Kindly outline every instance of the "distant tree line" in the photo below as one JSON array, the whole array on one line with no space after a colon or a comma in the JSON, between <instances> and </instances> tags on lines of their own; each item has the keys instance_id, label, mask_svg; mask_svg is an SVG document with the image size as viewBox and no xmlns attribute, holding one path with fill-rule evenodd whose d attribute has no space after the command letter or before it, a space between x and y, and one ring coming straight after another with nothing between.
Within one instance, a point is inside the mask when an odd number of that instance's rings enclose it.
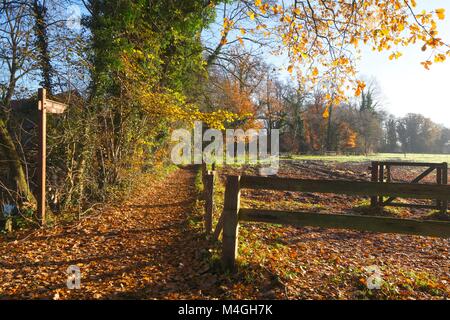
<instances>
[{"instance_id":1,"label":"distant tree line","mask_svg":"<svg viewBox=\"0 0 450 320\"><path fill-rule=\"evenodd\" d=\"M384 121L384 135L379 149L384 152L394 152L417 153L450 153L450 129L435 123L429 119L420 114L410 113L403 117L397 118L390 116Z\"/></svg>"},{"instance_id":2,"label":"distant tree line","mask_svg":"<svg viewBox=\"0 0 450 320\"><path fill-rule=\"evenodd\" d=\"M235 46L229 50L226 61L210 67L210 76L205 89L205 108L217 109L224 108L240 115L240 120L235 125L243 129L256 128L265 129L269 134L272 129L279 129L281 133L281 151L297 153L323 153L327 151L344 153L367 154L381 152L434 153L450 152L450 130L419 114L411 114L397 118L383 110L383 96L375 80L369 80L366 88L362 91L361 96L348 102L333 106L328 103L327 94L323 89L308 90L294 83L280 80L276 74L276 68L265 63L259 55Z\"/></svg>"}]
</instances>

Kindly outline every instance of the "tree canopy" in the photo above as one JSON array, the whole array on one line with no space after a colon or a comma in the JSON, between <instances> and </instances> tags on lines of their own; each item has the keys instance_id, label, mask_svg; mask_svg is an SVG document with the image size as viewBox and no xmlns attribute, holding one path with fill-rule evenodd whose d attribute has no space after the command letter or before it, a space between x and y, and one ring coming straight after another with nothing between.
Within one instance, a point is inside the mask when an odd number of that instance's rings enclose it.
<instances>
[{"instance_id":1,"label":"tree canopy","mask_svg":"<svg viewBox=\"0 0 450 320\"><path fill-rule=\"evenodd\" d=\"M337 105L341 101L346 100L346 93L351 89L358 97L365 87L365 83L357 78L357 61L362 45L370 46L373 50L391 52L389 59L399 59L402 54L402 47L418 45L421 50L430 52L429 59L420 62L428 70L432 64L445 61L450 54L449 45L439 36L438 21L445 19L445 11L442 7L431 11L419 10L417 0L312 0L270 1L256 0L254 1L241 1L224 16L220 46L237 41L243 43L247 41L254 42L258 41L256 37L260 36L271 39L276 42L274 52L287 55L291 64L285 67L291 73L295 72L300 82L315 85L319 84L328 90L327 99L331 104ZM244 11L248 19L243 19Z\"/></svg>"}]
</instances>

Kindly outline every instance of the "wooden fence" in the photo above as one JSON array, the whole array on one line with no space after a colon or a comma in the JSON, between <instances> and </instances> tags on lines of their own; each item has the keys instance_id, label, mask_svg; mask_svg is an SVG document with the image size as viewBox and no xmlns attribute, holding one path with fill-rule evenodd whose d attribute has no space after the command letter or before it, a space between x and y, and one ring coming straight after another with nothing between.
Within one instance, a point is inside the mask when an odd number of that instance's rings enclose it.
<instances>
[{"instance_id":1,"label":"wooden fence","mask_svg":"<svg viewBox=\"0 0 450 320\"><path fill-rule=\"evenodd\" d=\"M392 183L316 180L289 179L273 177L233 176L228 176L226 182L224 210L216 230L217 236L223 224L222 255L222 261L226 269L234 270L238 249L238 233L240 221L253 222L260 222L299 226L310 226L328 228L348 229L373 232L392 233L450 238L450 222L438 221L424 221L383 217L350 215L346 214L330 214L251 209L240 208L240 195L242 189L255 189L342 194L357 196L381 196L426 199L437 199L444 202L450 199L450 185L431 185L408 183Z\"/></svg>"},{"instance_id":2,"label":"wooden fence","mask_svg":"<svg viewBox=\"0 0 450 320\"><path fill-rule=\"evenodd\" d=\"M411 183L419 183L426 177L435 171L436 171L436 185L447 185L448 181L448 163L436 163L414 162L392 161L374 161L371 165L371 182L383 182L392 183L392 167L424 167L427 169L424 171L411 181ZM375 207L386 207L384 206L400 207L423 208L441 210L442 212L446 212L448 207L448 201L442 201L438 199L434 199L436 204L417 204L394 202L397 197L390 197L385 200L382 195L378 197L374 196L371 199L371 205Z\"/></svg>"},{"instance_id":3,"label":"wooden fence","mask_svg":"<svg viewBox=\"0 0 450 320\"><path fill-rule=\"evenodd\" d=\"M215 179L216 175L215 168L215 164L212 165L212 170L208 170L206 164L202 164L201 170L202 170L203 195L203 199L205 204L205 215L204 219L205 225L205 229L208 234L212 233L213 225L213 218L215 206L214 200L215 184Z\"/></svg>"}]
</instances>

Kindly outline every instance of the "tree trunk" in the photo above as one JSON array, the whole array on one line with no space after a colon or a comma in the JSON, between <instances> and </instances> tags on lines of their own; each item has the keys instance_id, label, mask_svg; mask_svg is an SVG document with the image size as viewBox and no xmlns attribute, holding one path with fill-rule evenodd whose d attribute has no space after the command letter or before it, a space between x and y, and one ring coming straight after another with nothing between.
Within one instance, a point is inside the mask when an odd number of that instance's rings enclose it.
<instances>
[{"instance_id":1,"label":"tree trunk","mask_svg":"<svg viewBox=\"0 0 450 320\"><path fill-rule=\"evenodd\" d=\"M24 169L20 158L17 151L13 140L7 128L6 122L2 119L0 119L0 145L1 151L6 160L11 174L9 183L11 188L12 189L17 192L19 202L24 203L22 202L36 203L35 198L30 189Z\"/></svg>"},{"instance_id":2,"label":"tree trunk","mask_svg":"<svg viewBox=\"0 0 450 320\"><path fill-rule=\"evenodd\" d=\"M333 106L330 106L329 108L329 112L327 130L327 134L326 147L326 151L332 151L332 140L331 142L332 136L331 132L332 122L332 118Z\"/></svg>"},{"instance_id":3,"label":"tree trunk","mask_svg":"<svg viewBox=\"0 0 450 320\"><path fill-rule=\"evenodd\" d=\"M35 19L35 24L36 46L38 50L38 59L39 67L41 70L43 80L41 84L47 91L50 96L53 94L52 74L53 70L51 63L51 60L49 52L49 47L47 31L47 27L45 21L45 17L47 10L44 5L39 4L38 0L35 0L34 3L33 8Z\"/></svg>"}]
</instances>

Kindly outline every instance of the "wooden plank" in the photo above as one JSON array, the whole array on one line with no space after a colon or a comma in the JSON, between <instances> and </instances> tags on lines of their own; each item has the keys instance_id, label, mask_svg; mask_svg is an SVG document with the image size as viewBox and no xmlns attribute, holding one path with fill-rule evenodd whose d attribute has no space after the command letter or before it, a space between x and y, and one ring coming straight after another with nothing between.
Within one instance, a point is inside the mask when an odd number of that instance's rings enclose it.
<instances>
[{"instance_id":1,"label":"wooden plank","mask_svg":"<svg viewBox=\"0 0 450 320\"><path fill-rule=\"evenodd\" d=\"M378 162L372 162L371 171L371 181L374 182L378 182L378 175L379 171L378 169L379 167ZM371 199L371 206L373 207L377 207L378 205L378 199L376 196L372 196Z\"/></svg>"},{"instance_id":2,"label":"wooden plank","mask_svg":"<svg viewBox=\"0 0 450 320\"><path fill-rule=\"evenodd\" d=\"M212 223L212 217L209 216L209 196L210 182L207 176L203 176L203 189L204 209L204 224L206 233L210 233L211 231L210 227Z\"/></svg>"},{"instance_id":3,"label":"wooden plank","mask_svg":"<svg viewBox=\"0 0 450 320\"><path fill-rule=\"evenodd\" d=\"M221 216L220 216L213 235L213 240L216 241L218 240L221 233L223 229L223 225L224 215L222 212Z\"/></svg>"},{"instance_id":4,"label":"wooden plank","mask_svg":"<svg viewBox=\"0 0 450 320\"><path fill-rule=\"evenodd\" d=\"M272 223L277 224L284 224L303 227L307 226L337 229L349 229L361 231L365 231L385 233L393 233L425 236L446 238L450 238L450 223L438 221L423 221L382 217L362 216L338 214L329 214L298 212L275 211L248 209L241 209L239 212L239 221Z\"/></svg>"},{"instance_id":5,"label":"wooden plank","mask_svg":"<svg viewBox=\"0 0 450 320\"><path fill-rule=\"evenodd\" d=\"M430 168L429 168L422 173L410 182L413 183L417 183L424 179L426 177L436 169L436 166L430 166Z\"/></svg>"},{"instance_id":6,"label":"wooden plank","mask_svg":"<svg viewBox=\"0 0 450 320\"><path fill-rule=\"evenodd\" d=\"M384 164L383 164L379 166L379 182L384 183ZM382 204L384 200L383 196L379 196L378 201L379 205L381 202Z\"/></svg>"},{"instance_id":7,"label":"wooden plank","mask_svg":"<svg viewBox=\"0 0 450 320\"><path fill-rule=\"evenodd\" d=\"M38 91L38 140L39 138L38 147L38 197L37 201L38 213L38 218L43 227L46 223L46 130L47 126L46 115L46 90L41 88Z\"/></svg>"},{"instance_id":8,"label":"wooden plank","mask_svg":"<svg viewBox=\"0 0 450 320\"><path fill-rule=\"evenodd\" d=\"M442 168L440 167L439 166L436 170L436 182L438 185L442 185ZM436 205L438 210L440 210L442 206L442 202L438 199L436 199Z\"/></svg>"},{"instance_id":9,"label":"wooden plank","mask_svg":"<svg viewBox=\"0 0 450 320\"><path fill-rule=\"evenodd\" d=\"M442 184L444 185L448 185L448 165L447 163L443 163L442 174ZM447 214L448 210L448 199L446 199L442 201L441 206L441 213L445 215Z\"/></svg>"},{"instance_id":10,"label":"wooden plank","mask_svg":"<svg viewBox=\"0 0 450 320\"><path fill-rule=\"evenodd\" d=\"M223 237L222 242L223 246L222 253L222 261L223 265L226 270L235 270L235 262L238 252L238 236L239 224L238 215L240 204L240 176L228 176L227 178L224 203L224 209L223 214L224 218L223 223Z\"/></svg>"},{"instance_id":11,"label":"wooden plank","mask_svg":"<svg viewBox=\"0 0 450 320\"><path fill-rule=\"evenodd\" d=\"M434 199L438 199L445 200L450 199L450 186L446 185L413 184L409 183L388 183L356 181L311 180L309 179L297 179L273 177L243 176L240 182L241 188L302 192L328 193L367 196L393 196L401 198Z\"/></svg>"},{"instance_id":12,"label":"wooden plank","mask_svg":"<svg viewBox=\"0 0 450 320\"><path fill-rule=\"evenodd\" d=\"M204 201L205 199L206 201L206 187L205 189L206 181L207 167L206 163L203 162L201 165L201 171L202 183L204 187L202 196Z\"/></svg>"},{"instance_id":13,"label":"wooden plank","mask_svg":"<svg viewBox=\"0 0 450 320\"><path fill-rule=\"evenodd\" d=\"M439 168L436 168L436 166L432 166L429 168L414 179L410 182L413 183L417 183L427 176L436 169L437 169L439 173ZM393 202L396 198L395 197L391 197L384 202L383 201L383 206L386 206ZM439 182L438 184L440 184Z\"/></svg>"},{"instance_id":14,"label":"wooden plank","mask_svg":"<svg viewBox=\"0 0 450 320\"><path fill-rule=\"evenodd\" d=\"M392 166L388 165L386 167L387 180L385 180L389 183L393 182L392 181L391 167Z\"/></svg>"},{"instance_id":15,"label":"wooden plank","mask_svg":"<svg viewBox=\"0 0 450 320\"><path fill-rule=\"evenodd\" d=\"M440 166L442 166L442 164L441 163L437 163L419 162L411 162L393 161L379 161L378 163L381 165L400 166L420 167Z\"/></svg>"},{"instance_id":16,"label":"wooden plank","mask_svg":"<svg viewBox=\"0 0 450 320\"><path fill-rule=\"evenodd\" d=\"M209 235L212 231L212 222L214 210L214 173L208 172L208 173L205 178L205 192L206 197L205 200L205 230Z\"/></svg>"},{"instance_id":17,"label":"wooden plank","mask_svg":"<svg viewBox=\"0 0 450 320\"><path fill-rule=\"evenodd\" d=\"M46 111L47 113L56 114L60 114L64 113L68 106L68 105L55 101L48 99L45 100Z\"/></svg>"}]
</instances>

